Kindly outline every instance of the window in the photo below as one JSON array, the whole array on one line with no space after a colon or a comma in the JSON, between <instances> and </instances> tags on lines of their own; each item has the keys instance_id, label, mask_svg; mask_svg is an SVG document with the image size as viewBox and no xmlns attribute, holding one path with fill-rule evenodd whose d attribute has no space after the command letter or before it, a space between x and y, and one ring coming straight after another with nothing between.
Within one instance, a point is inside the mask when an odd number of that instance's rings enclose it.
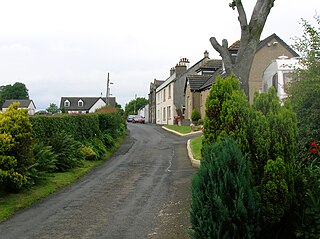
<instances>
[{"instance_id":1,"label":"window","mask_svg":"<svg viewBox=\"0 0 320 239\"><path fill-rule=\"evenodd\" d=\"M84 101L80 100L78 102L78 107L83 107L83 102Z\"/></svg>"},{"instance_id":2,"label":"window","mask_svg":"<svg viewBox=\"0 0 320 239\"><path fill-rule=\"evenodd\" d=\"M69 100L65 100L64 103L64 107L70 107L70 101Z\"/></svg>"},{"instance_id":3,"label":"window","mask_svg":"<svg viewBox=\"0 0 320 239\"><path fill-rule=\"evenodd\" d=\"M278 91L278 76L279 75L275 74L272 79L272 85L275 89L277 93Z\"/></svg>"},{"instance_id":4,"label":"window","mask_svg":"<svg viewBox=\"0 0 320 239\"><path fill-rule=\"evenodd\" d=\"M163 111L163 121L167 120L166 119L166 108L164 106Z\"/></svg>"},{"instance_id":5,"label":"window","mask_svg":"<svg viewBox=\"0 0 320 239\"><path fill-rule=\"evenodd\" d=\"M167 115L168 119L171 119L171 106L168 106L167 109Z\"/></svg>"},{"instance_id":6,"label":"window","mask_svg":"<svg viewBox=\"0 0 320 239\"><path fill-rule=\"evenodd\" d=\"M168 90L168 99L171 99L171 85L170 83Z\"/></svg>"},{"instance_id":7,"label":"window","mask_svg":"<svg viewBox=\"0 0 320 239\"><path fill-rule=\"evenodd\" d=\"M163 92L163 102L167 101L166 100L166 89L164 89Z\"/></svg>"}]
</instances>

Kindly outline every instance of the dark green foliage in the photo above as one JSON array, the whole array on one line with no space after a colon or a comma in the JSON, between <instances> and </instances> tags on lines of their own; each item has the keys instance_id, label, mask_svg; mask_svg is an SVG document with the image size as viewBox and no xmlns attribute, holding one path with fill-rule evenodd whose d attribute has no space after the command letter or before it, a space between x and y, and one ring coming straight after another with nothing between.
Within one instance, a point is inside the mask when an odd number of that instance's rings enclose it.
<instances>
[{"instance_id":1,"label":"dark green foliage","mask_svg":"<svg viewBox=\"0 0 320 239\"><path fill-rule=\"evenodd\" d=\"M18 82L17 82L12 85L8 85L0 86L0 108L2 108L2 106L5 100L16 99L29 99L28 89L26 88L25 84Z\"/></svg>"},{"instance_id":2,"label":"dark green foliage","mask_svg":"<svg viewBox=\"0 0 320 239\"><path fill-rule=\"evenodd\" d=\"M84 141L83 143L84 145L87 149L82 149L81 151L85 153L88 158L86 159L91 160L98 160L102 159L105 154L107 153L107 149L104 144L102 140L97 138L92 138L92 139ZM90 153L90 148L93 151L91 152ZM91 153L91 157L90 155Z\"/></svg>"},{"instance_id":3,"label":"dark green foliage","mask_svg":"<svg viewBox=\"0 0 320 239\"><path fill-rule=\"evenodd\" d=\"M278 231L285 231L280 227L282 227L280 222L284 220L286 213L287 215L295 197L294 182L294 174L292 165L286 163L280 157L275 160L268 160L267 164L264 168L264 173L261 181L260 190L260 194L261 216L264 230L262 233L266 238L266 235L272 235L272 238L290 238L293 234L291 229L291 236L290 236L286 230L283 235Z\"/></svg>"},{"instance_id":4,"label":"dark green foliage","mask_svg":"<svg viewBox=\"0 0 320 239\"><path fill-rule=\"evenodd\" d=\"M136 115L138 111L138 110L142 108L148 104L148 100L142 97L137 97L136 99L132 100L127 104L125 106L125 114L128 115L133 114L131 115Z\"/></svg>"},{"instance_id":5,"label":"dark green foliage","mask_svg":"<svg viewBox=\"0 0 320 239\"><path fill-rule=\"evenodd\" d=\"M80 149L81 147L81 143L75 140L69 135L64 132L59 132L52 136L52 137L49 142L54 152L57 157L56 167L58 172L62 172L67 171L73 168L78 167L82 165L82 160L84 159L84 155L82 154Z\"/></svg>"},{"instance_id":6,"label":"dark green foliage","mask_svg":"<svg viewBox=\"0 0 320 239\"><path fill-rule=\"evenodd\" d=\"M242 155L234 140L227 138L218 143L204 146L203 157L200 167L192 181L192 201L191 210L192 238L254 238L258 230L257 224L259 211L257 194L254 188L251 184L251 177L247 163L245 159Z\"/></svg>"},{"instance_id":7,"label":"dark green foliage","mask_svg":"<svg viewBox=\"0 0 320 239\"><path fill-rule=\"evenodd\" d=\"M53 172L57 169L56 164L57 162L56 155L53 151L51 146L47 146L43 144L45 143L40 142L33 145L34 164L28 168L27 172L26 173L28 180L28 185L31 185L30 186L35 184L39 181L43 180L47 177L47 173Z\"/></svg>"},{"instance_id":8,"label":"dark green foliage","mask_svg":"<svg viewBox=\"0 0 320 239\"><path fill-rule=\"evenodd\" d=\"M110 135L115 139L123 136L125 131L125 120L119 111L114 113L102 114L98 113L99 125L100 130L102 133L106 133Z\"/></svg>"},{"instance_id":9,"label":"dark green foliage","mask_svg":"<svg viewBox=\"0 0 320 239\"><path fill-rule=\"evenodd\" d=\"M194 109L193 109L191 113L191 120L193 121L197 121L201 119L201 115L199 111L200 110Z\"/></svg>"},{"instance_id":10,"label":"dark green foliage","mask_svg":"<svg viewBox=\"0 0 320 239\"><path fill-rule=\"evenodd\" d=\"M41 115L32 117L31 120L33 131L33 135L35 139L39 140L48 139L58 132L63 131L70 135L74 138L79 141L93 137L95 137L100 133L98 116L95 114L85 114L83 115L67 115L45 116Z\"/></svg>"},{"instance_id":11,"label":"dark green foliage","mask_svg":"<svg viewBox=\"0 0 320 239\"><path fill-rule=\"evenodd\" d=\"M242 151L242 152L246 152L249 146L247 138L249 128L250 116L250 107L246 96L243 91L240 91L240 84L236 77L232 75L224 79L217 77L216 82L213 86L206 102L206 116L204 120L204 126L203 133L204 137L203 142L205 144L213 143L222 139L227 135L234 137Z\"/></svg>"},{"instance_id":12,"label":"dark green foliage","mask_svg":"<svg viewBox=\"0 0 320 239\"><path fill-rule=\"evenodd\" d=\"M112 136L107 133L103 133L105 134L102 134L102 139L103 143L107 149L111 149L115 146L115 142Z\"/></svg>"}]
</instances>

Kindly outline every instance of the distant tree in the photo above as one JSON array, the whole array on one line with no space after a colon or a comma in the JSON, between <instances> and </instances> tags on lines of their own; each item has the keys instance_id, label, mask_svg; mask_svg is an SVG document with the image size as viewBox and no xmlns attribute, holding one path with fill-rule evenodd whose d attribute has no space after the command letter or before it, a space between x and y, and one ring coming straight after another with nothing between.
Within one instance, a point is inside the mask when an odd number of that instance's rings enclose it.
<instances>
[{"instance_id":1,"label":"distant tree","mask_svg":"<svg viewBox=\"0 0 320 239\"><path fill-rule=\"evenodd\" d=\"M45 110L48 110L46 111L53 114L58 113L59 113L60 110L56 104L52 103L50 103L49 107Z\"/></svg>"},{"instance_id":2,"label":"distant tree","mask_svg":"<svg viewBox=\"0 0 320 239\"><path fill-rule=\"evenodd\" d=\"M148 104L148 100L142 97L139 97L135 99L130 101L125 107L125 112L127 115L132 114L137 114L137 111L142 108Z\"/></svg>"},{"instance_id":3,"label":"distant tree","mask_svg":"<svg viewBox=\"0 0 320 239\"><path fill-rule=\"evenodd\" d=\"M28 89L26 88L25 84L18 82L16 82L16 83L12 85L8 85L0 86L0 106L2 109L2 106L5 100L16 99L29 99Z\"/></svg>"},{"instance_id":4,"label":"distant tree","mask_svg":"<svg viewBox=\"0 0 320 239\"><path fill-rule=\"evenodd\" d=\"M222 45L219 44L215 37L211 37L210 41L214 49L219 52L223 60L225 68L227 74L231 74L233 72L238 78L241 83L241 86L244 90L247 96L249 92L249 85L248 81L251 67L258 43L260 42L260 37L269 14L271 9L274 5L275 0L257 0L251 16L250 22L247 21L247 17L241 0L234 0L228 5L233 9L237 9L239 15L238 18L240 25L241 30L240 47L237 54L236 58L233 62L230 52L228 50L228 42L225 38L222 42Z\"/></svg>"}]
</instances>

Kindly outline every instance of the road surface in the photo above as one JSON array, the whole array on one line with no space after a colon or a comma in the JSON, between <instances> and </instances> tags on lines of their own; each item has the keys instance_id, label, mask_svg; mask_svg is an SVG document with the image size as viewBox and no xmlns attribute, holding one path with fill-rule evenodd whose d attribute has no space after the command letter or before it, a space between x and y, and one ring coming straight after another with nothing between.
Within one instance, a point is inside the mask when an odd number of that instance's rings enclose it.
<instances>
[{"instance_id":1,"label":"road surface","mask_svg":"<svg viewBox=\"0 0 320 239\"><path fill-rule=\"evenodd\" d=\"M146 238L150 239L165 238L188 238L189 222L189 209L191 201L190 185L191 179L195 172L188 159L186 147L187 138L173 135L157 126L149 124L128 124L128 135L119 150L108 161L79 180L53 195L36 203L32 206L23 210L10 219L0 224L0 238L7 239L37 238L42 239L93 238Z\"/></svg>"}]
</instances>

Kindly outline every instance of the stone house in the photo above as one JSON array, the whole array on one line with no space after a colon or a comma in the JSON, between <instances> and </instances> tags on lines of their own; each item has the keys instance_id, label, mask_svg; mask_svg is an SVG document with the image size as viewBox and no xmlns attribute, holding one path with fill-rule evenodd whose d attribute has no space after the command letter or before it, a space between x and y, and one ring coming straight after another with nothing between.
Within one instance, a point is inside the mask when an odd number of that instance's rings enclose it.
<instances>
[{"instance_id":1,"label":"stone house","mask_svg":"<svg viewBox=\"0 0 320 239\"><path fill-rule=\"evenodd\" d=\"M300 56L280 38L275 34L273 34L263 40L258 44L257 49L252 65L249 78L249 100L252 104L255 91L256 92L261 92L262 88L262 83L263 75L266 69L270 64L274 60L281 56L286 56L291 58ZM193 107L190 110L194 108L200 109L201 117L204 118L205 114L205 103L210 91L212 85L215 81L215 78L219 75L223 77L225 74L223 66L220 69L216 70L212 76L202 85L197 84L195 90L195 86L194 82L192 83L193 87L185 87L185 95L189 96L190 100L199 98L201 98L189 104ZM235 57L240 45L240 41L237 41L229 47L230 53ZM192 79L191 78L191 82L196 80Z\"/></svg>"},{"instance_id":2,"label":"stone house","mask_svg":"<svg viewBox=\"0 0 320 239\"><path fill-rule=\"evenodd\" d=\"M154 81L150 83L150 85L148 97L149 107L148 122L155 124L156 122L156 90L160 85L164 83L164 81L162 81L154 79Z\"/></svg>"}]
</instances>

